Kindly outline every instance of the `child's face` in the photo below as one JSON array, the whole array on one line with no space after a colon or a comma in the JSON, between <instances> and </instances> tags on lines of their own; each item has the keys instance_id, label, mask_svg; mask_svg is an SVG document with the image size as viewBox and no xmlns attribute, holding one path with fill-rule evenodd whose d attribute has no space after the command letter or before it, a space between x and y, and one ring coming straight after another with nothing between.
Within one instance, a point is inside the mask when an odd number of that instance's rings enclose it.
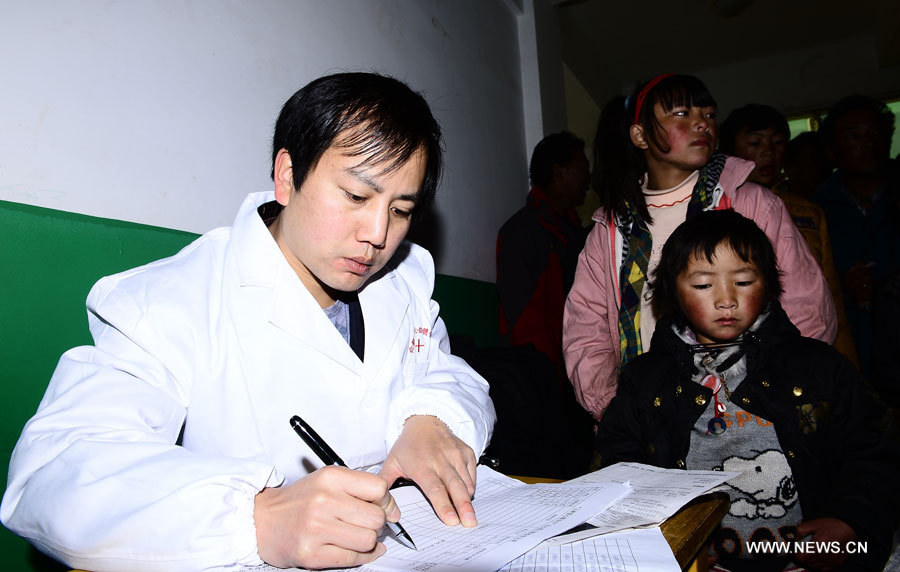
<instances>
[{"instance_id":1,"label":"child's face","mask_svg":"<svg viewBox=\"0 0 900 572\"><path fill-rule=\"evenodd\" d=\"M665 131L665 141L670 149L665 153L655 145L652 140L648 140L648 150L654 161L679 168L688 172L701 168L708 162L714 151L717 140L716 108L712 107L694 107L678 106L666 112L660 103L655 103L654 112L660 125Z\"/></svg>"},{"instance_id":2,"label":"child's face","mask_svg":"<svg viewBox=\"0 0 900 572\"><path fill-rule=\"evenodd\" d=\"M735 137L734 144L735 156L754 161L756 166L749 176L749 180L770 188L780 178L787 146L787 136L773 128L769 128L752 131L742 128Z\"/></svg>"},{"instance_id":3,"label":"child's face","mask_svg":"<svg viewBox=\"0 0 900 572\"><path fill-rule=\"evenodd\" d=\"M743 261L728 244L720 244L716 249L711 264L704 256L691 258L686 269L677 278L677 293L683 311L694 331L699 342L703 344L720 343L734 340L754 323L764 305L765 287L761 273L755 263Z\"/></svg>"}]
</instances>

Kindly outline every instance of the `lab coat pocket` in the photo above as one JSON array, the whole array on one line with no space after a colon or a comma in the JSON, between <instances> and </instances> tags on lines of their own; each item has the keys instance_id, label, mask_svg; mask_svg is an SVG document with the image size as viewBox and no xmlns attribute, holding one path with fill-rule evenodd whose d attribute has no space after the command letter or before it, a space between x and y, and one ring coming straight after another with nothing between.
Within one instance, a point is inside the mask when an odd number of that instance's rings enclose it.
<instances>
[{"instance_id":1,"label":"lab coat pocket","mask_svg":"<svg viewBox=\"0 0 900 572\"><path fill-rule=\"evenodd\" d=\"M427 366L432 340L431 336L432 332L429 327L418 326L414 327L409 337L409 342L407 346L404 369L408 369L411 363L423 366Z\"/></svg>"}]
</instances>

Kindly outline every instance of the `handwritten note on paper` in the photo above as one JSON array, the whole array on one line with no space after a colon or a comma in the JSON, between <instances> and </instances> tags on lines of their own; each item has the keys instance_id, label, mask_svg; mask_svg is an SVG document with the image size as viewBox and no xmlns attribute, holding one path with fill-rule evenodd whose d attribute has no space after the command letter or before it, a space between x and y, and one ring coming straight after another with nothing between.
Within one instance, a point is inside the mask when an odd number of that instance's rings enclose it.
<instances>
[{"instance_id":1,"label":"handwritten note on paper","mask_svg":"<svg viewBox=\"0 0 900 572\"><path fill-rule=\"evenodd\" d=\"M632 530L602 535L569 543L552 545L544 543L506 565L500 572L571 572L592 571L615 572L680 572L680 568L659 527L645 529Z\"/></svg>"},{"instance_id":2,"label":"handwritten note on paper","mask_svg":"<svg viewBox=\"0 0 900 572\"><path fill-rule=\"evenodd\" d=\"M596 528L565 534L549 539L548 543L563 543L628 528L657 525L676 512L688 502L741 473L735 472L713 471L688 471L677 469L668 469L635 463L618 463L604 469L583 476L568 482L581 484L589 482L621 482L630 484L633 492L605 510L595 515L587 521Z\"/></svg>"}]
</instances>

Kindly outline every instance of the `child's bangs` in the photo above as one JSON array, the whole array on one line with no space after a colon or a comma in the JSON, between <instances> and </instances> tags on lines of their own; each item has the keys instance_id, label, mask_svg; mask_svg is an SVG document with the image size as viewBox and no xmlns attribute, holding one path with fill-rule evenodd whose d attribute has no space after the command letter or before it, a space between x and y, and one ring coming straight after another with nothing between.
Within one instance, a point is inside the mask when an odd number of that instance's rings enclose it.
<instances>
[{"instance_id":1,"label":"child's bangs","mask_svg":"<svg viewBox=\"0 0 900 572\"><path fill-rule=\"evenodd\" d=\"M677 107L717 107L716 102L702 81L693 76L677 75L663 79L653 90L653 95L666 113Z\"/></svg>"},{"instance_id":2,"label":"child's bangs","mask_svg":"<svg viewBox=\"0 0 900 572\"><path fill-rule=\"evenodd\" d=\"M756 246L744 237L725 234L725 228L720 232L711 232L707 235L700 237L696 245L691 252L691 257L699 260L704 259L712 265L715 261L715 255L718 248L723 246L733 251L743 262L757 264L757 260L758 254ZM687 266L688 261L685 261L685 269Z\"/></svg>"}]
</instances>

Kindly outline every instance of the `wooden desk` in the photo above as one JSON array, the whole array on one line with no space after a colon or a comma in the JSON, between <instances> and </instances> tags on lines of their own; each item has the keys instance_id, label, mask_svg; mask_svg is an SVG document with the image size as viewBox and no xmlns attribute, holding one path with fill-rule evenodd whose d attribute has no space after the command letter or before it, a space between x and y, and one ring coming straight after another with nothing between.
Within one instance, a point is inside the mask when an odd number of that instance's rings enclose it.
<instances>
[{"instance_id":1,"label":"wooden desk","mask_svg":"<svg viewBox=\"0 0 900 572\"><path fill-rule=\"evenodd\" d=\"M704 554L700 554L711 534L727 512L730 506L728 494L724 492L717 492L699 496L660 525L662 533L672 549L678 563L682 568L705 572L709 568ZM697 559L697 555L705 557Z\"/></svg>"},{"instance_id":2,"label":"wooden desk","mask_svg":"<svg viewBox=\"0 0 900 572\"><path fill-rule=\"evenodd\" d=\"M659 527L670 546L679 565L684 570L704 572L708 569L706 558L697 558L706 541L729 509L729 496L722 491L699 496L683 507ZM528 484L543 483L558 483L562 480L532 477L512 476Z\"/></svg>"}]
</instances>

